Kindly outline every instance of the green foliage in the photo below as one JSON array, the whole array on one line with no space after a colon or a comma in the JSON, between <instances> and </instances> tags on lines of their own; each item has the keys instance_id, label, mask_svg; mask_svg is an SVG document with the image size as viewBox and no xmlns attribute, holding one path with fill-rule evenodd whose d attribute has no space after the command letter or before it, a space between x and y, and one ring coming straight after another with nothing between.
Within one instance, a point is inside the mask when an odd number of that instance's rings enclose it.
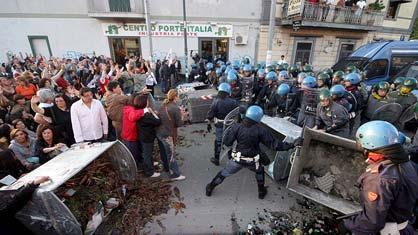
<instances>
[{"instance_id":1,"label":"green foliage","mask_svg":"<svg viewBox=\"0 0 418 235\"><path fill-rule=\"evenodd\" d=\"M374 3L370 3L368 6L369 9L375 11L380 11L384 9L385 7L385 6L382 1L383 0L375 0L375 2Z\"/></svg>"},{"instance_id":2,"label":"green foliage","mask_svg":"<svg viewBox=\"0 0 418 235\"><path fill-rule=\"evenodd\" d=\"M411 33L410 39L414 39L418 40L418 17L415 21L414 28L413 26L413 31Z\"/></svg>"}]
</instances>

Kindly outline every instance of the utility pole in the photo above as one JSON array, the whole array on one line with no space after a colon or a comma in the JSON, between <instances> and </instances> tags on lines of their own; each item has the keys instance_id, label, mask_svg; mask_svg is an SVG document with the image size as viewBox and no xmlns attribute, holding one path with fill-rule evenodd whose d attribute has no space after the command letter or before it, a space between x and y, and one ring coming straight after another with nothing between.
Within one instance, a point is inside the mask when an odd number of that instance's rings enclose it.
<instances>
[{"instance_id":1,"label":"utility pole","mask_svg":"<svg viewBox=\"0 0 418 235\"><path fill-rule=\"evenodd\" d=\"M151 29L150 14L148 0L143 0L144 7L146 19L147 32L148 36L149 44L149 51L151 59L151 63L152 62L153 50L152 42Z\"/></svg>"},{"instance_id":2,"label":"utility pole","mask_svg":"<svg viewBox=\"0 0 418 235\"><path fill-rule=\"evenodd\" d=\"M187 29L186 12L186 2L187 1L183 0L183 17L184 35L184 44L185 62L185 82L187 83L189 75L188 64L188 54L187 37Z\"/></svg>"},{"instance_id":3,"label":"utility pole","mask_svg":"<svg viewBox=\"0 0 418 235\"><path fill-rule=\"evenodd\" d=\"M272 60L272 51L273 41L275 29L275 24L276 6L276 0L271 0L271 5L270 14L269 25L268 44L268 48L266 58L266 65L269 64L271 64Z\"/></svg>"}]
</instances>

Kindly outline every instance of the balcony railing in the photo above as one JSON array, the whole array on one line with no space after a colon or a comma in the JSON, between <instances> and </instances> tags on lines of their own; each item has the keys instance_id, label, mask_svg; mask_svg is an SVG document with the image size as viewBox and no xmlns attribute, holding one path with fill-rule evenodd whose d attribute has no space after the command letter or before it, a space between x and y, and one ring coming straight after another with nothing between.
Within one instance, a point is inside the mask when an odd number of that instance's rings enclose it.
<instances>
[{"instance_id":1,"label":"balcony railing","mask_svg":"<svg viewBox=\"0 0 418 235\"><path fill-rule=\"evenodd\" d=\"M143 1L141 0L88 0L88 8L89 14L101 16L105 16L107 14L110 16L114 16L120 13L125 15L134 14L144 14Z\"/></svg>"},{"instance_id":2,"label":"balcony railing","mask_svg":"<svg viewBox=\"0 0 418 235\"><path fill-rule=\"evenodd\" d=\"M282 14L282 20L288 20L293 19L297 17L303 21L320 22L338 24L353 25L357 25L373 27L382 26L384 16L383 12L372 11L367 9L363 9L352 7L340 7L332 5L327 5L318 3L316 4L305 1L302 7L301 14L300 16L287 16L287 3L283 5Z\"/></svg>"}]
</instances>

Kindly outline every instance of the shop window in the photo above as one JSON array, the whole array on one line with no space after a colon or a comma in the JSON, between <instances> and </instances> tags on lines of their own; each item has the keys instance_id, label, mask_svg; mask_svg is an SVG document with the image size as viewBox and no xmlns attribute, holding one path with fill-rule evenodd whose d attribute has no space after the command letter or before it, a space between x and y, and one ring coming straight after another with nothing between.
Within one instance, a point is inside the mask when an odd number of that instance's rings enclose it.
<instances>
[{"instance_id":1,"label":"shop window","mask_svg":"<svg viewBox=\"0 0 418 235\"><path fill-rule=\"evenodd\" d=\"M338 60L339 61L349 56L354 50L354 43L348 43L344 42L340 44L340 46Z\"/></svg>"},{"instance_id":2,"label":"shop window","mask_svg":"<svg viewBox=\"0 0 418 235\"><path fill-rule=\"evenodd\" d=\"M400 55L393 55L392 57L392 61L390 71L390 77L396 76L404 67L416 61L418 61L418 54L414 54L416 55L408 55L404 56Z\"/></svg>"},{"instance_id":3,"label":"shop window","mask_svg":"<svg viewBox=\"0 0 418 235\"><path fill-rule=\"evenodd\" d=\"M377 77L385 76L388 64L388 60L384 59L379 59L381 60L376 60L369 63L365 69L366 77L367 79L371 79Z\"/></svg>"},{"instance_id":4,"label":"shop window","mask_svg":"<svg viewBox=\"0 0 418 235\"><path fill-rule=\"evenodd\" d=\"M387 20L388 19L396 19L397 13L400 6L400 2L398 1L390 1L389 4L386 15Z\"/></svg>"},{"instance_id":5,"label":"shop window","mask_svg":"<svg viewBox=\"0 0 418 235\"><path fill-rule=\"evenodd\" d=\"M310 64L311 62L310 60L312 52L313 44L313 42L302 42L298 41L300 42L296 42L296 48L294 62L296 64L304 65L306 64Z\"/></svg>"}]
</instances>

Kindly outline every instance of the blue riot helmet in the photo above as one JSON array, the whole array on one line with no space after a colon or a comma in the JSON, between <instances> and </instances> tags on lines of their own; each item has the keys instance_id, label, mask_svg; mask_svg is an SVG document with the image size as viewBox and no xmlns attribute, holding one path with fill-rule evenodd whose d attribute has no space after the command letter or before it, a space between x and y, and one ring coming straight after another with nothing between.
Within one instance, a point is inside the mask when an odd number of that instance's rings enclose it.
<instances>
[{"instance_id":1,"label":"blue riot helmet","mask_svg":"<svg viewBox=\"0 0 418 235\"><path fill-rule=\"evenodd\" d=\"M264 114L262 108L256 105L251 105L247 110L245 114L245 117L254 121L258 123L260 122Z\"/></svg>"},{"instance_id":2,"label":"blue riot helmet","mask_svg":"<svg viewBox=\"0 0 418 235\"><path fill-rule=\"evenodd\" d=\"M396 144L400 144L400 136L398 130L391 124L389 122L376 120L377 121L371 121L364 124L360 126L356 133L356 139L359 144L365 149L370 150L375 150L381 148L390 146Z\"/></svg>"},{"instance_id":3,"label":"blue riot helmet","mask_svg":"<svg viewBox=\"0 0 418 235\"><path fill-rule=\"evenodd\" d=\"M229 71L229 72L227 76L227 81L230 85L231 84L237 81L237 76L235 72L234 71L236 70L233 70Z\"/></svg>"},{"instance_id":4,"label":"blue riot helmet","mask_svg":"<svg viewBox=\"0 0 418 235\"><path fill-rule=\"evenodd\" d=\"M252 70L252 66L249 64L245 64L243 68L243 71L246 72L251 72Z\"/></svg>"},{"instance_id":5,"label":"blue riot helmet","mask_svg":"<svg viewBox=\"0 0 418 235\"><path fill-rule=\"evenodd\" d=\"M258 79L259 78L264 78L265 77L265 73L264 69L259 69L257 72Z\"/></svg>"},{"instance_id":6,"label":"blue riot helmet","mask_svg":"<svg viewBox=\"0 0 418 235\"><path fill-rule=\"evenodd\" d=\"M222 71L221 68L218 68L214 71L216 72L216 76L218 76L218 77L222 75Z\"/></svg>"},{"instance_id":7,"label":"blue riot helmet","mask_svg":"<svg viewBox=\"0 0 418 235\"><path fill-rule=\"evenodd\" d=\"M213 63L207 63L206 66L207 70L212 70L214 66L213 67Z\"/></svg>"},{"instance_id":8,"label":"blue riot helmet","mask_svg":"<svg viewBox=\"0 0 418 235\"><path fill-rule=\"evenodd\" d=\"M218 60L216 64L220 66L224 65L225 64L222 60Z\"/></svg>"},{"instance_id":9,"label":"blue riot helmet","mask_svg":"<svg viewBox=\"0 0 418 235\"><path fill-rule=\"evenodd\" d=\"M336 97L340 98L344 96L346 91L344 87L345 86L343 86L339 84L337 85L335 85L331 87L330 91L333 96L335 95Z\"/></svg>"},{"instance_id":10,"label":"blue riot helmet","mask_svg":"<svg viewBox=\"0 0 418 235\"><path fill-rule=\"evenodd\" d=\"M361 78L360 74L356 73L351 73L347 74L344 78L344 81L349 82L353 85L356 85L360 83L361 82Z\"/></svg>"},{"instance_id":11,"label":"blue riot helmet","mask_svg":"<svg viewBox=\"0 0 418 235\"><path fill-rule=\"evenodd\" d=\"M232 67L233 69L238 70L240 69L240 62L235 60L234 62L233 60Z\"/></svg>"},{"instance_id":12,"label":"blue riot helmet","mask_svg":"<svg viewBox=\"0 0 418 235\"><path fill-rule=\"evenodd\" d=\"M275 72L273 71L269 71L271 72L268 72L265 78L267 79L265 80L277 81L277 76Z\"/></svg>"},{"instance_id":13,"label":"blue riot helmet","mask_svg":"<svg viewBox=\"0 0 418 235\"><path fill-rule=\"evenodd\" d=\"M308 76L304 78L302 83L303 85L303 86L311 88L315 88L316 84L317 86L316 79L316 78L312 76Z\"/></svg>"},{"instance_id":14,"label":"blue riot helmet","mask_svg":"<svg viewBox=\"0 0 418 235\"><path fill-rule=\"evenodd\" d=\"M228 68L227 66L224 72L226 75L231 71L231 67L228 66Z\"/></svg>"},{"instance_id":15,"label":"blue riot helmet","mask_svg":"<svg viewBox=\"0 0 418 235\"><path fill-rule=\"evenodd\" d=\"M280 85L277 90L277 94L280 96L286 96L290 91L290 86L288 84L284 83Z\"/></svg>"},{"instance_id":16,"label":"blue riot helmet","mask_svg":"<svg viewBox=\"0 0 418 235\"><path fill-rule=\"evenodd\" d=\"M279 72L279 77L283 77L285 79L289 79L289 77L287 71L283 71L285 70Z\"/></svg>"},{"instance_id":17,"label":"blue riot helmet","mask_svg":"<svg viewBox=\"0 0 418 235\"><path fill-rule=\"evenodd\" d=\"M197 65L195 64L191 64L191 68L194 69L198 68L197 67Z\"/></svg>"},{"instance_id":18,"label":"blue riot helmet","mask_svg":"<svg viewBox=\"0 0 418 235\"><path fill-rule=\"evenodd\" d=\"M231 65L231 63L232 62L228 61L226 63L227 66Z\"/></svg>"},{"instance_id":19,"label":"blue riot helmet","mask_svg":"<svg viewBox=\"0 0 418 235\"><path fill-rule=\"evenodd\" d=\"M231 88L230 84L226 83L221 83L218 87L218 91L227 92L225 93L231 94Z\"/></svg>"},{"instance_id":20,"label":"blue riot helmet","mask_svg":"<svg viewBox=\"0 0 418 235\"><path fill-rule=\"evenodd\" d=\"M227 67L227 66L223 64L224 65L220 65L222 66L220 67L222 72L225 72Z\"/></svg>"}]
</instances>

